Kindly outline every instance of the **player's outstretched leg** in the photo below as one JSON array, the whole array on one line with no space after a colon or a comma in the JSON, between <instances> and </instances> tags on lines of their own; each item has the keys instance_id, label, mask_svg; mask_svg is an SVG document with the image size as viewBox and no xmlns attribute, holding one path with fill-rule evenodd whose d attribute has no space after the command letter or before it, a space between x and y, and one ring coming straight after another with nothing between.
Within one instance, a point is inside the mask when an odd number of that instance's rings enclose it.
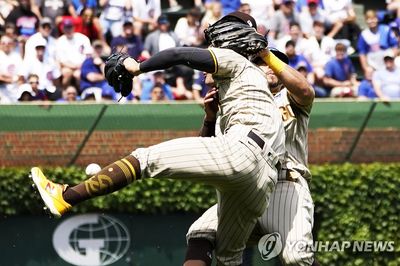
<instances>
[{"instance_id":1,"label":"player's outstretched leg","mask_svg":"<svg viewBox=\"0 0 400 266\"><path fill-rule=\"evenodd\" d=\"M105 167L96 174L83 182L75 186L71 186L63 184L57 184L47 179L47 178L38 167L31 168L31 176L35 185L39 192L42 199L47 207L54 216L59 217L66 212L73 206L83 201L94 197L111 193L120 189L140 178L140 169L139 162L134 156L130 155Z\"/></svg>"},{"instance_id":2,"label":"player's outstretched leg","mask_svg":"<svg viewBox=\"0 0 400 266\"><path fill-rule=\"evenodd\" d=\"M30 177L32 178L36 188L39 192L42 199L49 210L54 216L59 217L64 213L68 211L72 206L63 199L62 195L68 186L67 185L59 184L50 181L46 178L41 170L37 167L32 167Z\"/></svg>"}]
</instances>

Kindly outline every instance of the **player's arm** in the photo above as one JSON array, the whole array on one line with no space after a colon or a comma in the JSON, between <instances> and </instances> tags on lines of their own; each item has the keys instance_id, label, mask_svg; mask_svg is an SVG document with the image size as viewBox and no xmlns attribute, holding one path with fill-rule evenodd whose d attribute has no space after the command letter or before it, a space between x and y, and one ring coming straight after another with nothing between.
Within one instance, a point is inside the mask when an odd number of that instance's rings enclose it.
<instances>
[{"instance_id":1,"label":"player's arm","mask_svg":"<svg viewBox=\"0 0 400 266\"><path fill-rule=\"evenodd\" d=\"M280 79L286 88L290 91L291 95L297 104L305 106L309 105L313 102L315 95L314 90L305 77L300 74L299 72L283 62L271 52L267 48L260 53L261 57L265 62L274 72L276 76Z\"/></svg>"},{"instance_id":2,"label":"player's arm","mask_svg":"<svg viewBox=\"0 0 400 266\"><path fill-rule=\"evenodd\" d=\"M203 120L203 124L200 130L199 135L199 136L204 137L210 137L215 136L215 131L217 116L218 108L218 90L215 88L211 88L207 93L204 98L204 105L205 115Z\"/></svg>"},{"instance_id":3,"label":"player's arm","mask_svg":"<svg viewBox=\"0 0 400 266\"><path fill-rule=\"evenodd\" d=\"M129 58L125 59L123 63L126 69L132 74L136 76L142 73L148 72L156 70L166 69L173 66L181 64L188 66L195 69L209 73L214 73L218 71L217 62L214 54L211 50L199 48L189 47L179 47L167 49L155 54L147 60L141 63L136 62L133 58Z\"/></svg>"}]
</instances>

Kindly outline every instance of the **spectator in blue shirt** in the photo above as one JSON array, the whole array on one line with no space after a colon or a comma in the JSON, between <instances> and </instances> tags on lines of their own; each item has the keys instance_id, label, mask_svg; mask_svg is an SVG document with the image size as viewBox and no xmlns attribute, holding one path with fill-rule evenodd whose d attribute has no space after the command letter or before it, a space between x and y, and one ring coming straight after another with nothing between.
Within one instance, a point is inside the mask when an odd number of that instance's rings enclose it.
<instances>
[{"instance_id":1,"label":"spectator in blue shirt","mask_svg":"<svg viewBox=\"0 0 400 266\"><path fill-rule=\"evenodd\" d=\"M155 85L155 84L159 84L158 86L162 88L164 96L165 96L165 100L174 100L172 89L170 85L166 83L164 72L160 71L156 72L155 72L152 78L148 79L142 81L142 92L140 96L140 100L143 101L149 101L151 100L151 96L152 90Z\"/></svg>"},{"instance_id":2,"label":"spectator in blue shirt","mask_svg":"<svg viewBox=\"0 0 400 266\"><path fill-rule=\"evenodd\" d=\"M155 83L151 91L151 102L154 102L165 101L166 99L163 88L161 87L164 86L160 83Z\"/></svg>"},{"instance_id":3,"label":"spectator in blue shirt","mask_svg":"<svg viewBox=\"0 0 400 266\"><path fill-rule=\"evenodd\" d=\"M241 2L240 0L220 0L220 1L222 5L223 11L223 15L226 15L230 13L238 10L240 6Z\"/></svg>"},{"instance_id":4,"label":"spectator in blue shirt","mask_svg":"<svg viewBox=\"0 0 400 266\"><path fill-rule=\"evenodd\" d=\"M368 73L370 74L365 75L363 80L360 83L358 89L358 99L373 99L377 97L377 96L374 89L372 81L372 73Z\"/></svg>"},{"instance_id":5,"label":"spectator in blue shirt","mask_svg":"<svg viewBox=\"0 0 400 266\"><path fill-rule=\"evenodd\" d=\"M308 73L310 73L314 70L313 69L311 65L308 61L303 55L299 54L296 53L295 45L296 45L294 41L292 40L290 40L286 42L285 47L285 52L289 59L289 65L295 69L296 69L301 65L305 65Z\"/></svg>"},{"instance_id":6,"label":"spectator in blue shirt","mask_svg":"<svg viewBox=\"0 0 400 266\"><path fill-rule=\"evenodd\" d=\"M57 102L62 103L72 103L78 101L80 101L80 96L79 98L77 88L71 85L70 85L63 91L62 95L63 97L57 100Z\"/></svg>"},{"instance_id":7,"label":"spectator in blue shirt","mask_svg":"<svg viewBox=\"0 0 400 266\"><path fill-rule=\"evenodd\" d=\"M104 62L101 57L103 50L103 45L101 41L98 40L93 42L93 52L91 56L84 60L81 69L81 74L80 89L82 93L89 88L97 88L102 91L104 90L108 90L110 87L105 79L103 71L105 66ZM101 92L98 93L101 95Z\"/></svg>"},{"instance_id":8,"label":"spectator in blue shirt","mask_svg":"<svg viewBox=\"0 0 400 266\"><path fill-rule=\"evenodd\" d=\"M364 29L361 33L358 40L358 49L360 61L363 70L365 75L370 74L375 70L380 69L385 67L383 62L383 58L386 53L391 49L395 54L397 53L398 41L394 33L388 25L381 24L380 26L378 23L378 18L376 12L373 10L368 10L365 14L365 18L368 28Z\"/></svg>"},{"instance_id":9,"label":"spectator in blue shirt","mask_svg":"<svg viewBox=\"0 0 400 266\"><path fill-rule=\"evenodd\" d=\"M222 6L222 15L224 16L230 13L238 10L240 6L241 2L240 0L221 0L217 1L220 2ZM204 4L208 5L213 2L217 2L214 0L206 0Z\"/></svg>"},{"instance_id":10,"label":"spectator in blue shirt","mask_svg":"<svg viewBox=\"0 0 400 266\"><path fill-rule=\"evenodd\" d=\"M134 32L134 27L132 21L125 21L123 25L123 34L113 38L111 42L111 47L114 51L117 46L122 44L126 46L128 54L132 57L138 60L140 56L144 48L143 49L143 44L140 36L135 35Z\"/></svg>"},{"instance_id":11,"label":"spectator in blue shirt","mask_svg":"<svg viewBox=\"0 0 400 266\"><path fill-rule=\"evenodd\" d=\"M97 0L72 0L73 7L75 8L77 14L80 14L83 9L85 8L89 8L96 9L97 7Z\"/></svg>"},{"instance_id":12,"label":"spectator in blue shirt","mask_svg":"<svg viewBox=\"0 0 400 266\"><path fill-rule=\"evenodd\" d=\"M326 87L330 92L330 96L337 97L351 97L355 95L357 83L355 69L351 61L347 56L347 47L341 43L337 43L335 47L336 56L329 61L328 62L325 67L325 75L323 81Z\"/></svg>"},{"instance_id":13,"label":"spectator in blue shirt","mask_svg":"<svg viewBox=\"0 0 400 266\"><path fill-rule=\"evenodd\" d=\"M292 40L290 40L286 42L285 47L285 52L289 60L289 65L295 69L298 70L302 69L302 72L301 72L310 83L314 86L315 80L315 75L312 67L308 60L302 55L296 53L295 42ZM321 92L320 94L320 92L316 90L316 97L326 97L327 93Z\"/></svg>"},{"instance_id":14,"label":"spectator in blue shirt","mask_svg":"<svg viewBox=\"0 0 400 266\"><path fill-rule=\"evenodd\" d=\"M300 72L307 80L313 87L315 92L315 96L319 98L326 97L330 96L329 95L329 94L325 89L320 86L317 86L316 82L315 81L316 77L312 67L308 60L302 55L296 54L295 43L293 40L290 40L286 43L285 48L285 52L288 57L289 61L289 65Z\"/></svg>"}]
</instances>

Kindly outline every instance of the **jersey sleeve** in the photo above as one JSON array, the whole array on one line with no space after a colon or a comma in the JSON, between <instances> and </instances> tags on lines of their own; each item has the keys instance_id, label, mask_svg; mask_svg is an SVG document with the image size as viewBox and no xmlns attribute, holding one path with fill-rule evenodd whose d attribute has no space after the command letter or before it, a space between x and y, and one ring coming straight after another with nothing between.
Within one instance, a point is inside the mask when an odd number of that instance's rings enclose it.
<instances>
[{"instance_id":1,"label":"jersey sleeve","mask_svg":"<svg viewBox=\"0 0 400 266\"><path fill-rule=\"evenodd\" d=\"M287 92L287 97L291 106L295 107L295 110L297 110L304 113L309 114L311 113L312 105L312 103L308 105L302 105L297 102L294 98L292 94L288 91Z\"/></svg>"},{"instance_id":2,"label":"jersey sleeve","mask_svg":"<svg viewBox=\"0 0 400 266\"><path fill-rule=\"evenodd\" d=\"M251 63L247 59L232 50L228 49L214 48L209 48L215 62L216 68L213 74L216 77L227 78L231 78L235 76L242 71L247 63Z\"/></svg>"}]
</instances>

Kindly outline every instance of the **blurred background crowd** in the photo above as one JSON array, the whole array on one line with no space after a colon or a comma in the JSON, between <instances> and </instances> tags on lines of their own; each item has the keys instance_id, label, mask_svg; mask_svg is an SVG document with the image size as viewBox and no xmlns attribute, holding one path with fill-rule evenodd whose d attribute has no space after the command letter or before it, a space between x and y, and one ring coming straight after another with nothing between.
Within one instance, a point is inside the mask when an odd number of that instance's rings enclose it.
<instances>
[{"instance_id":1,"label":"blurred background crowd","mask_svg":"<svg viewBox=\"0 0 400 266\"><path fill-rule=\"evenodd\" d=\"M119 97L103 78L104 60L112 51L125 51L141 62L155 53L173 47L185 46L206 47L203 30L225 15L236 10L251 14L258 22L258 31L268 38L270 45L288 54L290 65L301 72L314 87L317 97L348 97L362 99L379 98L386 101L400 98L400 59L399 54L400 0L386 0L385 8L381 10L364 9L362 13L363 18L357 17L352 0L193 0L189 8L185 8L175 0L0 0L0 103L14 103L22 101L52 101L63 102L86 101L117 101ZM200 101L207 90L201 73L184 66L177 66L166 70L144 74L134 80L132 93L121 102L146 102L192 100Z\"/></svg>"}]
</instances>

